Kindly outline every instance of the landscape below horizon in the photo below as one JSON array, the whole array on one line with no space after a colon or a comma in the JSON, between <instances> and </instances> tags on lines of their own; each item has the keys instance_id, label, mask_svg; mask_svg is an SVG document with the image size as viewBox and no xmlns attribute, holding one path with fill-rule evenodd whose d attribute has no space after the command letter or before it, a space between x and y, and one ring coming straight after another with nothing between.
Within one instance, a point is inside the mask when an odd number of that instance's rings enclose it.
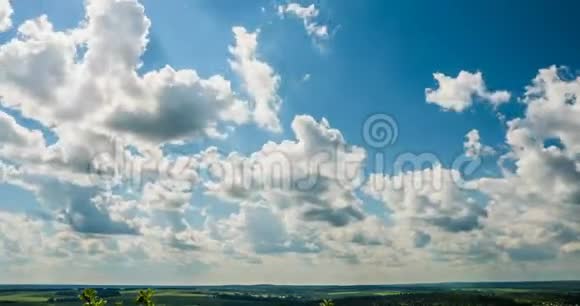
<instances>
[{"instance_id":1,"label":"landscape below horizon","mask_svg":"<svg viewBox=\"0 0 580 306\"><path fill-rule=\"evenodd\" d=\"M372 285L335 286L331 285L266 285L182 286L159 286L117 285L95 286L73 285L0 285L0 305L29 306L40 306L44 305L65 306L82 305L79 297L85 288L94 288L99 297L107 301L108 305L133 305L140 290L153 289L151 302L157 305L235 306L240 305L278 306L307 305L365 306L400 305L573 305L580 304L580 281L548 281L544 282L490 282Z\"/></svg>"}]
</instances>

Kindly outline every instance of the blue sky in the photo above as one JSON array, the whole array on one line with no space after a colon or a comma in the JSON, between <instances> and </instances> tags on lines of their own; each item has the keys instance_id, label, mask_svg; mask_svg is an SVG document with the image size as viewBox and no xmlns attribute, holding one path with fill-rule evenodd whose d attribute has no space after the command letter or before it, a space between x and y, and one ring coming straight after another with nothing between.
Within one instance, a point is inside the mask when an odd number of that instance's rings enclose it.
<instances>
[{"instance_id":1,"label":"blue sky","mask_svg":"<svg viewBox=\"0 0 580 306\"><path fill-rule=\"evenodd\" d=\"M555 5L542 1L443 2L326 1L304 2L266 1L245 2L172 0L4 1L0 1L0 133L0 270L0 282L179 283L376 283L477 280L566 279L577 278L580 249L580 220L578 216L580 172L579 80L580 44L574 18L579 4L568 0ZM385 121L378 122L392 138L388 144L376 146L369 142L366 123L377 114ZM249 174L252 185L236 169L243 165L258 166L263 172ZM285 159L288 173L274 173L275 153ZM303 190L295 186L312 175L315 168L317 184ZM358 179L340 181L343 170L359 171ZM289 188L267 186L268 179L289 181ZM113 176L102 175L123 166L135 167L119 171ZM71 272L55 272L73 262ZM152 268L148 272L136 271L143 263ZM167 164L170 170L146 167ZM430 162L413 164L428 155ZM401 159L409 163L399 169ZM320 153L330 160L319 161Z\"/></svg>"}]
</instances>

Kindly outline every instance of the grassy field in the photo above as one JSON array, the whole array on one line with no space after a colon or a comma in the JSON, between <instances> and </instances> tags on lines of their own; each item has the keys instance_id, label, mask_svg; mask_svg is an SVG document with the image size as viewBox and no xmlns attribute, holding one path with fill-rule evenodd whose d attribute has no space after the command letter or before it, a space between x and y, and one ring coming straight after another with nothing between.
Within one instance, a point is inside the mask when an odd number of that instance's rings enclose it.
<instances>
[{"instance_id":1,"label":"grassy field","mask_svg":"<svg viewBox=\"0 0 580 306\"><path fill-rule=\"evenodd\" d=\"M18 302L23 303L42 303L46 302L52 296L52 292L0 292L0 303Z\"/></svg>"}]
</instances>

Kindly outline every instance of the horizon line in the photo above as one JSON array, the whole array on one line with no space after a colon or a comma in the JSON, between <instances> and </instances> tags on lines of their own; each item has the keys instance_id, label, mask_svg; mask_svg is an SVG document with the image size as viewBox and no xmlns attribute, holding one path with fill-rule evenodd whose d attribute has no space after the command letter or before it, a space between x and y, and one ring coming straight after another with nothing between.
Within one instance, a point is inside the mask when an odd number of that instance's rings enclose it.
<instances>
[{"instance_id":1,"label":"horizon line","mask_svg":"<svg viewBox=\"0 0 580 306\"><path fill-rule=\"evenodd\" d=\"M110 284L68 283L0 283L0 287L15 286L60 286L77 287L81 288L86 287L123 287L123 286L139 288L173 288L180 287L184 288L193 287L246 287L267 286L290 287L341 287L370 286L419 286L434 285L457 284L486 284L501 283L505 284L516 283L552 283L575 282L580 282L580 279L552 279L550 280L494 280L472 281L453 281L431 282L388 283L358 284L286 284L264 283L240 284L159 284L155 285L151 284Z\"/></svg>"}]
</instances>

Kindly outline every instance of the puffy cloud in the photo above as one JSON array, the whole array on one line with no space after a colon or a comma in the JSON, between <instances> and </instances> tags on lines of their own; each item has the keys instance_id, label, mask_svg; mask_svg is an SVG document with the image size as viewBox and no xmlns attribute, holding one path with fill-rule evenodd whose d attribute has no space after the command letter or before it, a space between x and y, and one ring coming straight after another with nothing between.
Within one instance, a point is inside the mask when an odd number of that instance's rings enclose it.
<instances>
[{"instance_id":1,"label":"puffy cloud","mask_svg":"<svg viewBox=\"0 0 580 306\"><path fill-rule=\"evenodd\" d=\"M14 177L19 175L19 172L14 166L8 165L4 163L0 160L0 184L2 184L11 181Z\"/></svg>"},{"instance_id":2,"label":"puffy cloud","mask_svg":"<svg viewBox=\"0 0 580 306\"><path fill-rule=\"evenodd\" d=\"M239 97L228 80L219 75L203 78L195 70L167 68L138 74L141 57L147 46L151 22L145 15L143 6L133 0L86 1L86 17L76 29L57 31L46 16L24 22L18 29L18 36L0 46L0 89L3 94L0 103L45 126L44 133L54 133L55 142L48 144L41 132L20 125L14 117L0 111L0 175L3 182L18 186L34 195L43 216L27 229L37 237L25 238L27 243L40 240L30 252L25 244L3 239L3 249L24 250L27 257L38 259L41 266L59 267L59 261L73 259L78 268L94 261L130 265L135 262L192 264L191 252L196 252L195 260L214 265L240 260L252 264L265 261L273 254L322 254L327 258L339 257L348 260L367 261L365 246L373 247L373 260L380 258L380 247L388 244L379 221L367 218L356 193L365 152L360 148L347 144L340 132L323 119L319 122L308 116L298 116L291 125L297 139L268 144L248 157L235 153L223 157L211 149L191 157L165 156L158 145L203 137L221 137L226 128L254 121L260 126L277 132L281 129L278 117L281 101L277 94L281 79L271 66L258 56L258 32L251 33L240 27L234 28L235 43L230 47L231 67L240 78L248 100ZM220 199L235 202L240 211L226 218L216 218L191 205L196 187ZM258 165L265 172L250 175L256 185L249 188L238 182L237 166ZM227 182L209 182L196 172L204 165ZM209 166L223 163L233 166L220 176ZM191 221L191 212L199 213L202 226ZM10 231L2 227L2 234L11 237ZM320 233L333 239L326 243ZM344 249L340 243L352 245ZM285 169L276 165L291 165Z\"/></svg>"},{"instance_id":3,"label":"puffy cloud","mask_svg":"<svg viewBox=\"0 0 580 306\"><path fill-rule=\"evenodd\" d=\"M244 81L245 88L254 101L252 109L249 102L238 98L229 81L219 74L204 79L193 69L176 70L168 66L156 71L150 71L141 76L136 71L140 66L140 59L147 45L151 23L145 14L143 6L135 0L107 0L103 1L87 1L85 21L78 27L68 31L56 32L46 16L24 22L18 29L20 35L0 47L0 89L3 94L2 105L21 110L24 116L35 119L49 127L68 125L80 126L98 133L125 139L130 142L157 144L191 139L204 136L224 137L223 128L249 122L252 114L260 126L275 130L280 130L277 114L281 103L277 95L280 78L266 62L257 59L257 33L248 33L241 28L235 28L236 45L232 47L232 66Z\"/></svg>"},{"instance_id":4,"label":"puffy cloud","mask_svg":"<svg viewBox=\"0 0 580 306\"><path fill-rule=\"evenodd\" d=\"M86 6L87 16L87 25L82 34L86 40L87 48L84 61L89 71L96 75L113 75L117 73L130 74L140 64L140 57L143 53L148 43L148 35L151 22L145 15L145 8L135 0L128 0L116 1L108 0L106 1L89 1Z\"/></svg>"},{"instance_id":5,"label":"puffy cloud","mask_svg":"<svg viewBox=\"0 0 580 306\"><path fill-rule=\"evenodd\" d=\"M296 136L296 141L284 141L278 144L271 142L264 145L260 151L255 152L248 157L233 152L224 158L214 150L206 151L204 157L206 166L214 176L215 180L206 183L209 193L225 200L242 201L262 201L286 209L298 209L302 219L323 222L337 226L343 226L365 218L360 208L361 201L355 196L355 191L362 178L362 164L366 157L365 151L361 148L347 144L339 130L331 128L326 119L316 122L311 116L302 115L295 118L292 124L292 129Z\"/></svg>"},{"instance_id":6,"label":"puffy cloud","mask_svg":"<svg viewBox=\"0 0 580 306\"><path fill-rule=\"evenodd\" d=\"M479 130L474 129L470 131L465 136L466 140L464 144L465 155L469 157L475 158L479 157L483 155L489 155L495 153L494 149L488 146L481 144L480 139Z\"/></svg>"},{"instance_id":7,"label":"puffy cloud","mask_svg":"<svg viewBox=\"0 0 580 306\"><path fill-rule=\"evenodd\" d=\"M470 231L480 228L482 224L482 220L486 218L486 211L469 194L466 190L462 190L456 182L456 178L461 176L457 171L445 169L439 166L431 168L403 173L393 176L383 176L372 174L365 188L367 193L384 202L392 213L392 217L395 222L418 229L427 228L434 228L451 233Z\"/></svg>"},{"instance_id":8,"label":"puffy cloud","mask_svg":"<svg viewBox=\"0 0 580 306\"><path fill-rule=\"evenodd\" d=\"M23 268L14 262L40 261L36 266L12 275L61 275L51 270L73 264L83 272L97 262L108 267L131 269L131 265L175 268L211 266L222 281L224 276L240 277L249 265L261 264L267 274L301 280L314 267L328 267L331 274L315 275L323 282L360 272L360 280L381 279L388 270L407 278L420 276L425 262L448 270L455 266L502 261L548 260L578 255L580 236L580 141L578 130L580 79L565 78L557 67L542 69L528 88L523 101L528 106L524 116L509 123L506 138L509 151L501 160L513 160L516 170L506 169L501 177L479 179L457 186L459 171L436 167L404 173L372 174L362 190L385 206L385 215L364 209L365 197L360 195L366 151L349 143L325 118L319 121L307 115L296 116L291 125L294 139L265 143L257 152L223 154L213 147L192 156L171 156L163 152L158 145L207 137L223 137L225 129L253 121L265 129L280 131L279 75L258 54L258 32L252 33L241 27L233 28L235 42L230 48L230 66L240 79L248 99L240 97L224 76L202 77L193 69L166 68L137 74L152 24L137 0L87 0L86 17L77 29L56 31L46 16L24 22L13 39L0 46L0 86L2 106L21 111L22 115L45 125L44 133L54 133L56 140L48 145L42 132L30 129L8 113L0 112L0 181L32 192L41 212L27 216L0 211L0 270ZM456 79L438 73L439 89L427 90L428 101L459 112L480 98L496 105L509 100L509 93L488 91L480 73L461 72ZM301 17L310 36L327 38L326 27L314 22L319 13L314 5L303 7L293 3L279 7L282 15ZM474 158L492 152L482 143L477 129L466 134L465 154ZM205 193L209 202L233 206L232 214L211 213L205 203L196 206L196 192Z\"/></svg>"},{"instance_id":9,"label":"puffy cloud","mask_svg":"<svg viewBox=\"0 0 580 306\"><path fill-rule=\"evenodd\" d=\"M436 165L431 168L406 172L395 175L372 174L363 189L365 193L382 202L389 212L387 233L392 239L392 248L398 251L398 263L404 266L417 261L434 260L438 262L454 263L462 266L487 263L498 258L499 251L491 235L486 232L488 213L484 204L477 200L478 191L468 184L463 183L459 172Z\"/></svg>"},{"instance_id":10,"label":"puffy cloud","mask_svg":"<svg viewBox=\"0 0 580 306\"><path fill-rule=\"evenodd\" d=\"M12 27L12 22L11 17L13 13L13 10L11 5L10 0L0 0L0 32L6 31Z\"/></svg>"},{"instance_id":11,"label":"puffy cloud","mask_svg":"<svg viewBox=\"0 0 580 306\"><path fill-rule=\"evenodd\" d=\"M505 140L512 150L503 158L513 162L516 170L506 169L504 177L498 178L481 178L478 183L479 188L490 200L488 209L489 213L488 227L493 228L496 238L500 245L513 259L526 260L554 259L561 251L566 252L575 242L580 240L579 214L580 204L580 170L578 157L580 153L580 139L577 132L578 128L577 116L580 111L580 106L574 101L580 90L580 82L578 78L570 80L564 79L556 67L541 70L528 88L524 101L528 106L524 117L510 122ZM548 139L558 139L562 146L545 145Z\"/></svg>"},{"instance_id":12,"label":"puffy cloud","mask_svg":"<svg viewBox=\"0 0 580 306\"><path fill-rule=\"evenodd\" d=\"M315 21L319 14L320 13L318 9L314 4L307 6L302 6L298 3L288 3L287 5L278 5L278 14L282 17L286 15L291 15L296 17L302 20L306 31L308 35L315 39L321 40L322 39L328 39L329 35L327 26L319 23Z\"/></svg>"},{"instance_id":13,"label":"puffy cloud","mask_svg":"<svg viewBox=\"0 0 580 306\"><path fill-rule=\"evenodd\" d=\"M163 180L152 183L148 183L144 188L142 201L148 205L153 209L170 210L183 210L188 205L191 198L191 186L193 182L184 182L168 180Z\"/></svg>"},{"instance_id":14,"label":"puffy cloud","mask_svg":"<svg viewBox=\"0 0 580 306\"><path fill-rule=\"evenodd\" d=\"M16 147L29 147L36 148L44 146L44 139L41 132L30 130L18 124L13 117L3 112L0 112L0 150L3 150L3 147L7 146Z\"/></svg>"},{"instance_id":15,"label":"puffy cloud","mask_svg":"<svg viewBox=\"0 0 580 306\"><path fill-rule=\"evenodd\" d=\"M291 126L297 140L286 140L279 143L269 142L258 151L246 156L234 152L224 157L215 149L210 149L199 155L201 167L207 169L212 179L204 183L208 195L230 202L239 203L239 210L227 218L215 221L210 218L205 222L214 239L225 242L225 248L231 250L233 256L249 261L264 261L270 255L282 256L292 253L309 260L335 260L339 258L344 263L363 262L384 263L390 259L383 256L389 243L387 230L380 220L365 213L362 208L362 200L355 194L362 181L362 166L367 154L363 149L348 144L340 131L333 129L324 118L318 122L308 115L296 116Z\"/></svg>"},{"instance_id":16,"label":"puffy cloud","mask_svg":"<svg viewBox=\"0 0 580 306\"><path fill-rule=\"evenodd\" d=\"M168 67L141 75L137 73L143 53L147 45L150 23L141 4L134 0L86 1L86 17L77 28L57 32L46 16L26 21L19 27L17 36L0 46L0 88L3 106L20 111L25 118L35 120L56 136L55 143L47 145L41 132L23 127L9 114L0 111L0 154L2 182L18 186L34 194L46 217L58 224L58 232L90 236L133 235L135 240L167 241L174 248L186 248L191 242L191 228L184 218L197 177L193 164L178 165L182 160L165 157L156 145L203 136L222 136L220 128L249 122L251 112L248 102L238 98L229 81L219 75L204 79L193 70L178 70ZM170 163L172 169L163 169Z\"/></svg>"},{"instance_id":17,"label":"puffy cloud","mask_svg":"<svg viewBox=\"0 0 580 306\"><path fill-rule=\"evenodd\" d=\"M427 103L436 104L446 110L461 112L470 107L473 103L474 99L480 99L488 102L495 106L502 104L510 100L511 94L506 91L488 91L481 72L472 73L465 71L460 71L456 78L450 77L440 73L434 73L433 76L438 84L438 88L434 89L428 87L425 91Z\"/></svg>"},{"instance_id":18,"label":"puffy cloud","mask_svg":"<svg viewBox=\"0 0 580 306\"><path fill-rule=\"evenodd\" d=\"M136 0L86 1L86 17L76 29L56 31L46 15L26 21L20 26L16 37L0 46L0 89L2 106L20 111L24 117L36 120L56 136L56 142L48 146L41 132L23 127L10 115L0 111L0 159L8 163L2 163L2 181L19 186L32 192L49 217L75 235L137 235L152 239L165 239L174 248L187 248L194 245L189 239L192 228L185 218L197 178L195 157L185 159L164 156L158 145L201 137L224 137L223 128L246 123L254 118L262 126L272 129L280 129L278 118L279 100L276 93L280 79L269 65L256 57L257 35L236 28L236 44L232 48L232 65L242 78L255 106L237 96L230 82L220 75L202 78L192 69L176 70L169 66L142 74L137 72L141 65L141 58L147 46L151 22L147 17L143 6Z\"/></svg>"},{"instance_id":19,"label":"puffy cloud","mask_svg":"<svg viewBox=\"0 0 580 306\"><path fill-rule=\"evenodd\" d=\"M384 202L392 213L394 228L403 237L413 237L414 247L421 247L440 260L463 262L511 261L522 262L545 260L554 260L558 257L575 253L575 246L580 237L578 213L580 172L578 157L580 153L577 120L573 120L579 110L576 100L580 87L580 78L563 78L561 69L552 67L538 71L538 75L528 87L523 101L528 105L523 116L508 123L506 142L510 151L500 158L500 166L509 160L514 166L503 169L503 175L497 178L485 177L460 185L470 189L460 189L454 183L435 185L439 188L426 187L432 185L435 169L412 172L395 176L371 176L370 182L379 182L380 192L367 186L365 191ZM475 94L481 98L492 97L484 86L465 86L460 88L484 88L480 90L455 90L459 83L481 84L481 78L461 74L457 79L452 80L452 86L441 85L438 93L430 92L441 97L445 88L450 89L448 96L467 98ZM464 145L467 156L476 157L493 152L489 148L481 144L478 130L472 130L467 134ZM463 103L442 105L447 108L460 111L472 103L470 99L454 99ZM441 175L435 182L446 182L445 177L459 175L453 171L437 172ZM410 246L395 239L395 244Z\"/></svg>"},{"instance_id":20,"label":"puffy cloud","mask_svg":"<svg viewBox=\"0 0 580 306\"><path fill-rule=\"evenodd\" d=\"M256 205L243 205L240 209L239 213L231 215L228 219L221 220L212 228L214 235L218 235L220 240L227 241L238 253L247 254L269 255L287 253L316 253L320 252L320 240L307 234L304 228L300 228L288 218L288 214L274 206L266 206L263 202Z\"/></svg>"},{"instance_id":21,"label":"puffy cloud","mask_svg":"<svg viewBox=\"0 0 580 306\"><path fill-rule=\"evenodd\" d=\"M208 220L208 224L215 239L224 242L226 248L232 251L230 255L253 263L257 260L261 263L269 261L272 257L279 258L299 258L309 264L324 264L335 261L337 265L368 264L383 266L391 265L395 262L400 262L400 249L392 248L390 239L392 234L382 220L373 216L368 216L363 220L344 226L336 227L326 223L312 222L303 218L299 210L281 208L266 202L250 203L242 203L239 213L232 214L229 218L220 220L216 222Z\"/></svg>"},{"instance_id":22,"label":"puffy cloud","mask_svg":"<svg viewBox=\"0 0 580 306\"><path fill-rule=\"evenodd\" d=\"M170 67L166 67L159 71L146 74L143 80L143 88L149 88L142 101L134 101L135 104L119 104L105 120L106 126L118 132L128 132L140 139L151 141L155 143L188 139L205 136L220 136L219 125L220 120L236 123L245 123L249 117L246 102L237 99L231 89L230 82L219 76L214 76L206 80L200 78L194 70L175 71Z\"/></svg>"},{"instance_id":23,"label":"puffy cloud","mask_svg":"<svg viewBox=\"0 0 580 306\"><path fill-rule=\"evenodd\" d=\"M75 113L74 106L69 102L79 95L71 91L69 99L58 99L62 87L73 78L73 60L76 53L76 46L71 33L54 32L52 26L45 15L33 20L28 20L21 25L18 30L20 34L19 38L15 38L0 47L0 65L4 68L0 72L0 88L2 92L2 104L8 107L16 107L22 110L25 116L36 119L50 126L60 117L71 116Z\"/></svg>"},{"instance_id":24,"label":"puffy cloud","mask_svg":"<svg viewBox=\"0 0 580 306\"><path fill-rule=\"evenodd\" d=\"M138 232L129 220L115 220L107 209L106 203L99 201L100 192L98 188L92 187L86 187L60 181L56 179L41 177L39 178L33 177L28 180L30 187L35 194L39 203L50 210L55 212L54 218L61 222L70 226L71 230L81 233L92 234L135 234Z\"/></svg>"},{"instance_id":25,"label":"puffy cloud","mask_svg":"<svg viewBox=\"0 0 580 306\"><path fill-rule=\"evenodd\" d=\"M561 247L561 251L566 254L579 254L580 252L580 242L573 242L566 244Z\"/></svg>"},{"instance_id":26,"label":"puffy cloud","mask_svg":"<svg viewBox=\"0 0 580 306\"><path fill-rule=\"evenodd\" d=\"M580 133L576 132L580 129L580 123L576 119L580 112L580 105L577 98L580 94L580 77L570 79L566 75L567 68L552 66L541 70L527 89L524 101L527 105L525 120L517 125L524 127L539 138L544 140L549 139L559 139L566 148L568 153L573 154L580 151Z\"/></svg>"},{"instance_id":27,"label":"puffy cloud","mask_svg":"<svg viewBox=\"0 0 580 306\"><path fill-rule=\"evenodd\" d=\"M271 66L265 62L260 60L257 55L257 39L259 31L251 33L242 27L233 27L236 42L234 46L230 46L229 50L233 58L230 62L231 67L241 78L248 94L252 97L255 104L254 109L254 117L257 123L262 127L275 131L281 130L278 114L281 105L281 101L277 94L281 78L276 74Z\"/></svg>"},{"instance_id":28,"label":"puffy cloud","mask_svg":"<svg viewBox=\"0 0 580 306\"><path fill-rule=\"evenodd\" d=\"M349 265L386 267L391 268L399 265L406 260L402 258L407 255L406 251L394 242L398 238L391 228L381 219L372 215L359 222L354 223L347 227L334 227L324 231L318 231L322 238L323 252L321 252L321 258L317 262L337 260Z\"/></svg>"},{"instance_id":29,"label":"puffy cloud","mask_svg":"<svg viewBox=\"0 0 580 306\"><path fill-rule=\"evenodd\" d=\"M0 262L7 260L29 260L39 253L38 248L42 241L43 226L42 222L33 219L24 215L4 212L0 211L0 258Z\"/></svg>"}]
</instances>

